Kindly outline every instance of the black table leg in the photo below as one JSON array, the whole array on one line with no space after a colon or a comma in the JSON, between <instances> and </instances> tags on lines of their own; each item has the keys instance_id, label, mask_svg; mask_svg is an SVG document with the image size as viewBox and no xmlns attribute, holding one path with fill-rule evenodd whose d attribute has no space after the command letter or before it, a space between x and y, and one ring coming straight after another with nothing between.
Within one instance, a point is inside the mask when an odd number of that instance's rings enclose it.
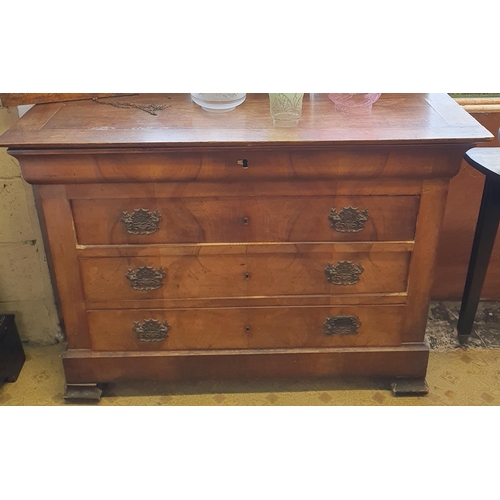
<instances>
[{"instance_id":1,"label":"black table leg","mask_svg":"<svg viewBox=\"0 0 500 500\"><path fill-rule=\"evenodd\" d=\"M465 343L471 333L481 293L499 225L500 215L500 182L493 180L487 176L485 182L481 204L474 239L459 317L457 328L459 340L461 344Z\"/></svg>"}]
</instances>

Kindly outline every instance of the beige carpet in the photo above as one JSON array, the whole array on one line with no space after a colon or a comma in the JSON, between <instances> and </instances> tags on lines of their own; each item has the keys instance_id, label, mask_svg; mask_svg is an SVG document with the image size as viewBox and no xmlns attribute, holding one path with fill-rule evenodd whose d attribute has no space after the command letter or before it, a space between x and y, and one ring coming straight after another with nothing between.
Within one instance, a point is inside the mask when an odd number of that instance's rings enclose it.
<instances>
[{"instance_id":1,"label":"beige carpet","mask_svg":"<svg viewBox=\"0 0 500 500\"><path fill-rule=\"evenodd\" d=\"M153 405L200 406L227 405L262 406L266 405L309 406L353 406L366 405L405 406L500 405L500 349L483 349L468 347L445 352L431 352L427 380L431 392L425 397L393 397L387 383L365 379L349 380L343 379L254 382L144 383L109 384L99 406L145 406ZM17 382L0 386L0 405L32 406L69 405L63 401L64 379L60 357L62 345L47 347L25 347L27 360Z\"/></svg>"}]
</instances>

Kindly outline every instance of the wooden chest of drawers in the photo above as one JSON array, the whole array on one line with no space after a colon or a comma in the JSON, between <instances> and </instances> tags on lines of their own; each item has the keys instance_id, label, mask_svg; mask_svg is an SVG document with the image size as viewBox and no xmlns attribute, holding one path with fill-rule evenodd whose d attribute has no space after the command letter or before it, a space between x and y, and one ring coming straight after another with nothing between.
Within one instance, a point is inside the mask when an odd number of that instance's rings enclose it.
<instances>
[{"instance_id":1,"label":"wooden chest of drawers","mask_svg":"<svg viewBox=\"0 0 500 500\"><path fill-rule=\"evenodd\" d=\"M70 395L99 397L95 384L130 379L243 378L300 376L367 375L393 378L394 392L424 392L428 353L424 337L435 255L449 179L458 171L464 151L491 135L445 95L387 95L383 95L369 115L340 115L324 94L305 99L302 120L296 129L273 129L266 95L249 95L243 105L227 115L210 115L191 102L188 95L143 95L128 98L144 104L169 101L170 107L153 117L138 109L119 109L88 102L37 106L0 140L21 163L25 179L35 185L67 338L67 349L63 362Z\"/></svg>"}]
</instances>

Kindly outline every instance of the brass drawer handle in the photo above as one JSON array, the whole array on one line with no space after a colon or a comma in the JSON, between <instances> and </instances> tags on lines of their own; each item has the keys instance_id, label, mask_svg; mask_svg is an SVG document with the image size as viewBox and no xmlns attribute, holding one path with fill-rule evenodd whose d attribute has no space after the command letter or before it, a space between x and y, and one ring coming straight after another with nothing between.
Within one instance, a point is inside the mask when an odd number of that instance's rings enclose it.
<instances>
[{"instance_id":1,"label":"brass drawer handle","mask_svg":"<svg viewBox=\"0 0 500 500\"><path fill-rule=\"evenodd\" d=\"M332 208L328 218L331 222L331 226L335 231L345 233L359 232L363 230L366 222L369 218L367 209L361 210L351 207L345 207L339 212Z\"/></svg>"},{"instance_id":2,"label":"brass drawer handle","mask_svg":"<svg viewBox=\"0 0 500 500\"><path fill-rule=\"evenodd\" d=\"M142 291L155 290L159 288L163 285L163 280L166 276L166 273L161 266L158 270L148 266L144 266L136 269L137 270L129 269L128 270L126 277L130 282L131 287L136 290Z\"/></svg>"},{"instance_id":3,"label":"brass drawer handle","mask_svg":"<svg viewBox=\"0 0 500 500\"><path fill-rule=\"evenodd\" d=\"M149 210L140 208L135 210L130 215L128 212L124 211L122 215L121 220L125 225L127 232L134 235L145 235L152 234L159 229L158 223L163 219L158 210L151 212Z\"/></svg>"},{"instance_id":4,"label":"brass drawer handle","mask_svg":"<svg viewBox=\"0 0 500 500\"><path fill-rule=\"evenodd\" d=\"M166 321L161 322L153 319L148 319L150 320L145 320L141 323L137 322L134 323L133 327L132 327L138 339L143 342L160 342L164 340L168 337L168 332L170 328Z\"/></svg>"},{"instance_id":5,"label":"brass drawer handle","mask_svg":"<svg viewBox=\"0 0 500 500\"><path fill-rule=\"evenodd\" d=\"M334 265L330 263L326 267L324 272L328 282L335 285L344 285L342 286L354 285L359 282L360 276L364 270L361 263L355 264L350 261L339 261L338 264Z\"/></svg>"},{"instance_id":6,"label":"brass drawer handle","mask_svg":"<svg viewBox=\"0 0 500 500\"><path fill-rule=\"evenodd\" d=\"M361 323L357 316L352 316L341 315L337 316L333 316L327 318L324 324L325 330L325 334L330 336L335 334L338 335L350 335L357 334Z\"/></svg>"}]
</instances>

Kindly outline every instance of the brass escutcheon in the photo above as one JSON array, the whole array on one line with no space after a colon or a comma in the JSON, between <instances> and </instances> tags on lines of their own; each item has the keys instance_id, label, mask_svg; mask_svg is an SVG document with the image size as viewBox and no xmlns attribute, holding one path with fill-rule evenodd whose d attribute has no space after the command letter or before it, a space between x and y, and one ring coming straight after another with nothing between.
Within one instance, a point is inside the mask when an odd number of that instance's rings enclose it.
<instances>
[{"instance_id":1,"label":"brass escutcheon","mask_svg":"<svg viewBox=\"0 0 500 500\"><path fill-rule=\"evenodd\" d=\"M325 274L327 281L335 285L341 285L343 286L354 285L360 281L360 274L362 274L364 270L361 263L355 264L350 261L340 261L335 265L329 263L325 269Z\"/></svg>"},{"instance_id":2,"label":"brass escutcheon","mask_svg":"<svg viewBox=\"0 0 500 500\"><path fill-rule=\"evenodd\" d=\"M132 327L138 339L143 342L161 342L167 338L170 327L165 320L161 323L159 320L149 319L142 322L143 323L135 322Z\"/></svg>"},{"instance_id":3,"label":"brass escutcheon","mask_svg":"<svg viewBox=\"0 0 500 500\"><path fill-rule=\"evenodd\" d=\"M141 208L134 210L130 215L128 212L124 211L120 220L125 224L127 232L134 235L145 235L152 234L159 229L158 223L163 219L158 210L151 212L146 209Z\"/></svg>"},{"instance_id":4,"label":"brass escutcheon","mask_svg":"<svg viewBox=\"0 0 500 500\"><path fill-rule=\"evenodd\" d=\"M138 267L137 270L129 269L125 277L130 281L131 286L133 289L143 291L159 289L163 284L163 280L166 276L166 273L161 266L158 270L148 266Z\"/></svg>"},{"instance_id":5,"label":"brass escutcheon","mask_svg":"<svg viewBox=\"0 0 500 500\"><path fill-rule=\"evenodd\" d=\"M358 329L362 325L357 316L338 315L340 316L333 316L327 318L324 324L325 330L326 335L350 335L358 333Z\"/></svg>"},{"instance_id":6,"label":"brass escutcheon","mask_svg":"<svg viewBox=\"0 0 500 500\"><path fill-rule=\"evenodd\" d=\"M328 218L331 222L331 227L338 232L346 233L359 232L363 230L366 222L369 218L367 209L361 210L351 207L345 207L339 212L332 208Z\"/></svg>"}]
</instances>

